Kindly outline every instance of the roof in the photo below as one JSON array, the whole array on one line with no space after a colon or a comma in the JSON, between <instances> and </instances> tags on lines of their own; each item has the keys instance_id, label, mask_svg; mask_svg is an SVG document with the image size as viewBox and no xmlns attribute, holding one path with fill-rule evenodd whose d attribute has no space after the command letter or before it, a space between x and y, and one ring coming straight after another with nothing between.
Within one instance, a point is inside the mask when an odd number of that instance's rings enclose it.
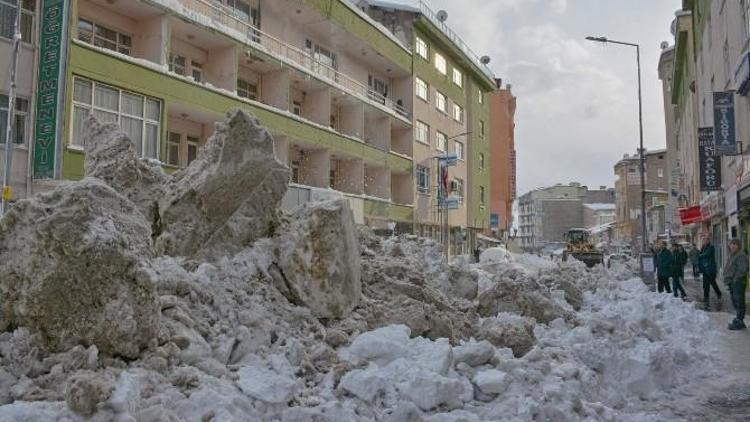
<instances>
[{"instance_id":1,"label":"roof","mask_svg":"<svg viewBox=\"0 0 750 422\"><path fill-rule=\"evenodd\" d=\"M615 210L617 206L613 203L587 203L589 204L584 204L584 207L586 207L596 211L603 210Z\"/></svg>"},{"instance_id":2,"label":"roof","mask_svg":"<svg viewBox=\"0 0 750 422\"><path fill-rule=\"evenodd\" d=\"M410 0L366 0L369 5L378 7L385 8L408 11L417 13L421 12L418 1Z\"/></svg>"}]
</instances>

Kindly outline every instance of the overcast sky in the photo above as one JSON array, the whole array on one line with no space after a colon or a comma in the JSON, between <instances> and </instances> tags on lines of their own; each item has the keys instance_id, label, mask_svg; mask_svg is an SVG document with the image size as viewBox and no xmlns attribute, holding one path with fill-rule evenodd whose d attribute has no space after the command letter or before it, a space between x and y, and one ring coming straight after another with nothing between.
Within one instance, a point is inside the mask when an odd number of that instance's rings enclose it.
<instances>
[{"instance_id":1,"label":"overcast sky","mask_svg":"<svg viewBox=\"0 0 750 422\"><path fill-rule=\"evenodd\" d=\"M538 187L575 181L594 187L614 184L613 165L626 153L635 153L638 145L637 88L635 48L595 43L584 40L588 34L641 44L644 109L644 141L647 149L664 148L665 142L663 104L657 70L661 41L673 41L668 28L682 0L426 0L432 9L448 11L448 22L478 54L492 56L491 66L498 76L510 84L518 99L516 119L516 146L518 157L518 194Z\"/></svg>"}]
</instances>

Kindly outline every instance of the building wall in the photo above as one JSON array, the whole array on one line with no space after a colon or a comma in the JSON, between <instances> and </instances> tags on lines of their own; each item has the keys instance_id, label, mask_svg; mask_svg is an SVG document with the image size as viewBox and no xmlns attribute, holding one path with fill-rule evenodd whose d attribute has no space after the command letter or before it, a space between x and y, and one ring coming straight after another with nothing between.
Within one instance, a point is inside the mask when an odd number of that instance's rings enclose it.
<instances>
[{"instance_id":1,"label":"building wall","mask_svg":"<svg viewBox=\"0 0 750 422\"><path fill-rule=\"evenodd\" d=\"M490 213L498 215L498 228L500 232L509 230L513 220L512 211L514 197L515 170L513 164L515 147L514 138L516 99L511 92L510 88L500 88L491 93L488 97L490 105L490 130L491 134L490 145L490 153L488 159L490 171Z\"/></svg>"},{"instance_id":2,"label":"building wall","mask_svg":"<svg viewBox=\"0 0 750 422\"><path fill-rule=\"evenodd\" d=\"M545 199L539 201L539 207L536 211L537 215L541 217L542 224L541 229L542 237L546 243L553 242L563 242L565 239L565 235L571 228L582 228L584 224L582 203L582 199Z\"/></svg>"}]
</instances>

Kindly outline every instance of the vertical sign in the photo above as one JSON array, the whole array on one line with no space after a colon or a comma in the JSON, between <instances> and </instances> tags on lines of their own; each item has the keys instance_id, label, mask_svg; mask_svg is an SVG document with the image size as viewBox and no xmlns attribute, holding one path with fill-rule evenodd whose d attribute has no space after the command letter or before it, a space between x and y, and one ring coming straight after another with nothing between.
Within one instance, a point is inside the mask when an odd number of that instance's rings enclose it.
<instances>
[{"instance_id":1,"label":"vertical sign","mask_svg":"<svg viewBox=\"0 0 750 422\"><path fill-rule=\"evenodd\" d=\"M41 10L41 17L39 47L39 56L35 124L33 172L33 179L49 179L55 177L57 149L61 130L61 103L64 81L62 70L65 59L64 54L66 47L65 27L66 22L67 0L43 0Z\"/></svg>"},{"instance_id":2,"label":"vertical sign","mask_svg":"<svg viewBox=\"0 0 750 422\"><path fill-rule=\"evenodd\" d=\"M700 191L721 191L721 156L716 154L714 140L714 131L712 127L698 128L700 176Z\"/></svg>"},{"instance_id":3,"label":"vertical sign","mask_svg":"<svg viewBox=\"0 0 750 422\"><path fill-rule=\"evenodd\" d=\"M714 136L716 152L718 155L731 154L736 154L737 150L736 144L735 127L734 98L733 92L713 92L714 108Z\"/></svg>"}]
</instances>

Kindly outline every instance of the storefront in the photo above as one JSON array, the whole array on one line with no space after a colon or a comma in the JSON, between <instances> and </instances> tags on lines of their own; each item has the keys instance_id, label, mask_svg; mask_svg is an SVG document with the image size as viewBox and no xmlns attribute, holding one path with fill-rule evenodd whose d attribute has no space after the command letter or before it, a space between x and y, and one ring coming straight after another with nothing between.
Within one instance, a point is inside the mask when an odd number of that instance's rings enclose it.
<instances>
[{"instance_id":1,"label":"storefront","mask_svg":"<svg viewBox=\"0 0 750 422\"><path fill-rule=\"evenodd\" d=\"M725 215L725 199L724 195L718 192L712 192L701 201L701 211L703 219L703 223L702 232L709 235L716 250L716 262L723 266L723 261L726 254L726 247L727 231Z\"/></svg>"},{"instance_id":2,"label":"storefront","mask_svg":"<svg viewBox=\"0 0 750 422\"><path fill-rule=\"evenodd\" d=\"M738 191L737 197L738 209L737 215L739 222L739 230L738 237L742 239L745 249L750 249L750 184L746 181Z\"/></svg>"}]
</instances>

